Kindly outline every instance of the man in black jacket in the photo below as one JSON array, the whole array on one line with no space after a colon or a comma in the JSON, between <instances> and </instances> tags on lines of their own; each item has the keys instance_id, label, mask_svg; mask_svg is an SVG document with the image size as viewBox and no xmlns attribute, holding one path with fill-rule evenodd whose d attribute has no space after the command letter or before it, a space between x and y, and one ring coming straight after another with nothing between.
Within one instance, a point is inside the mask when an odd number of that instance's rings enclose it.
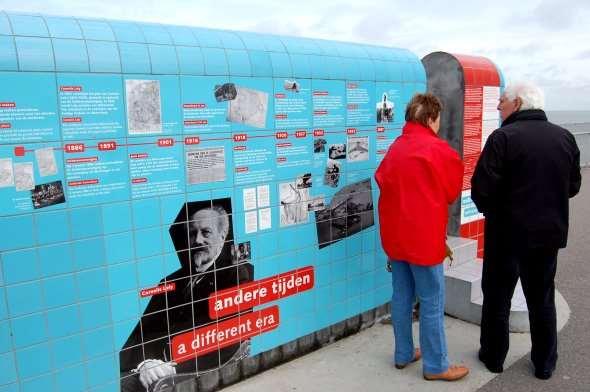
<instances>
[{"instance_id":1,"label":"man in black jacket","mask_svg":"<svg viewBox=\"0 0 590 392\"><path fill-rule=\"evenodd\" d=\"M557 361L557 340L554 286L558 250L567 244L569 199L577 194L581 186L580 153L574 138L569 131L549 122L543 110L543 93L535 86L524 82L506 87L498 105L503 125L489 136L481 155L471 181L471 196L479 211L485 215L484 251L482 286L484 297L482 313L479 357L489 370L497 373L502 372L509 345L508 322L512 298L517 281L520 276L528 307L532 345L531 357L537 378L546 379L551 377Z\"/></svg>"}]
</instances>

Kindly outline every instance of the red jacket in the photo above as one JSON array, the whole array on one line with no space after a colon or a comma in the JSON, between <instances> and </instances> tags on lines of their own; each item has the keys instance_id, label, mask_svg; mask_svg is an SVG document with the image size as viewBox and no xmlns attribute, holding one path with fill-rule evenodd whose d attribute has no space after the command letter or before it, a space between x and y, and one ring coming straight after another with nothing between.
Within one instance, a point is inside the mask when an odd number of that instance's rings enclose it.
<instances>
[{"instance_id":1,"label":"red jacket","mask_svg":"<svg viewBox=\"0 0 590 392\"><path fill-rule=\"evenodd\" d=\"M389 258L395 260L403 260L413 264L429 266L441 263L445 257L446 228L448 219L448 207L458 196L461 190L463 173L463 165L457 153L443 140L438 137L431 129L414 122L407 122L402 133L391 146L376 172L375 177L380 189L380 195L378 204L382 245Z\"/></svg>"}]
</instances>

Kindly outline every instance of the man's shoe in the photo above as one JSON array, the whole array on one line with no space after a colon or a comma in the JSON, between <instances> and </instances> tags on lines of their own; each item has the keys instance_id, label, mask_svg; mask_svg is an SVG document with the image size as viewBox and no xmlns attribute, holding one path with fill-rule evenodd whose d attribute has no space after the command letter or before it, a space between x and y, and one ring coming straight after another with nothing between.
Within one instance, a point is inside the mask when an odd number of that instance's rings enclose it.
<instances>
[{"instance_id":1,"label":"man's shoe","mask_svg":"<svg viewBox=\"0 0 590 392\"><path fill-rule=\"evenodd\" d=\"M423 376L425 380L432 381L436 380L447 381L455 381L460 379L464 377L469 373L469 369L465 366L459 365L452 365L444 372L436 374L432 374L424 373Z\"/></svg>"},{"instance_id":2,"label":"man's shoe","mask_svg":"<svg viewBox=\"0 0 590 392\"><path fill-rule=\"evenodd\" d=\"M409 362L405 364L396 364L394 365L396 369L403 369L408 365L417 361L421 359L421 357L422 357L420 348L416 348L415 351L414 358Z\"/></svg>"},{"instance_id":3,"label":"man's shoe","mask_svg":"<svg viewBox=\"0 0 590 392\"><path fill-rule=\"evenodd\" d=\"M547 380L551 378L552 376L553 370L535 370L535 377L542 380Z\"/></svg>"},{"instance_id":4,"label":"man's shoe","mask_svg":"<svg viewBox=\"0 0 590 392\"><path fill-rule=\"evenodd\" d=\"M502 373L503 371L503 366L501 365L493 365L488 363L487 359L483 353L481 348L478 353L478 358L485 366L490 372L495 373Z\"/></svg>"}]
</instances>

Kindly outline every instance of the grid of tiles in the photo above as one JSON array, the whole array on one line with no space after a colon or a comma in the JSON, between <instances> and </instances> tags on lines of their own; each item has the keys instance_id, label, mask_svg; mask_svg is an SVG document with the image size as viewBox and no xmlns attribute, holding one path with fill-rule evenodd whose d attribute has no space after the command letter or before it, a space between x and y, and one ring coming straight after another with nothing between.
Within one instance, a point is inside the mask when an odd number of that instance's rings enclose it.
<instances>
[{"instance_id":1,"label":"grid of tiles","mask_svg":"<svg viewBox=\"0 0 590 392\"><path fill-rule=\"evenodd\" d=\"M308 39L196 28L24 14L0 13L0 77L3 86L0 101L37 111L39 118L28 118L29 123L2 121L18 131L39 125L31 140L24 131L0 135L0 158L23 165L51 151L55 168L33 166L33 177L63 184L64 201L55 202L35 201L16 190L0 190L0 391L119 391L120 383L119 353L151 300L138 294L179 269L179 258L169 231L185 203L230 200L231 242L247 244L256 281L305 266L314 267L315 288L275 302L280 308L280 323L276 329L251 339L251 354L262 352L383 304L390 296L389 276L384 272L385 256L379 244L377 215L372 208L378 196L372 173L389 145L399 134L406 102L416 92L425 91L425 73L419 60L408 50ZM240 122L214 116L206 123L195 122L193 110L210 97L209 108L216 104L212 93L221 84L231 96L231 85L269 97L265 117ZM355 195L352 202L320 218L311 211L292 223L284 211L287 198L281 191L309 173L313 181L311 196L322 196L326 205L346 186ZM143 84L139 88L157 87L161 103L159 129L140 133L129 119L129 93L138 81L158 82ZM194 145L224 152L225 167L212 181L189 182L186 167ZM77 163L95 159L107 164L93 170L95 184L77 183ZM100 102L87 100L85 105L101 105L95 114L87 109L84 115L67 114L84 110L71 104L71 93L91 91ZM145 154L161 164L155 173L145 174L131 160ZM295 88L300 89L299 112L281 102ZM264 196L252 207L244 195L261 187ZM392 111L389 120L377 122L375 111L379 104ZM247 224L254 210L263 222L254 229ZM81 192L85 185L108 184L98 192ZM342 148L350 154L357 145L357 159L341 159ZM339 168L338 173L326 171L328 158ZM364 212L359 214L359 200L370 200ZM255 156L259 166L248 160ZM286 90L287 80L295 83Z\"/></svg>"}]
</instances>

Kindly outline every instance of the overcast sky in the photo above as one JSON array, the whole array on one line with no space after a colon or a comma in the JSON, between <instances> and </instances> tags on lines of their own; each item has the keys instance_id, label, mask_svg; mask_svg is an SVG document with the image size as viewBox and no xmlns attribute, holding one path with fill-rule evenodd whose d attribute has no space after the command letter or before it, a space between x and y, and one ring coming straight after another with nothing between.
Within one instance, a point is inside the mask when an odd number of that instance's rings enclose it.
<instances>
[{"instance_id":1,"label":"overcast sky","mask_svg":"<svg viewBox=\"0 0 590 392\"><path fill-rule=\"evenodd\" d=\"M486 56L499 66L508 82L525 79L536 82L546 91L546 110L590 110L590 0L554 0L488 1L464 0L450 1L416 0L409 2L392 0L297 0L288 2L273 0L45 0L8 1L0 0L0 9L10 11L36 12L45 14L129 20L250 31L400 47L409 49L421 58L432 51L437 51Z\"/></svg>"}]
</instances>

